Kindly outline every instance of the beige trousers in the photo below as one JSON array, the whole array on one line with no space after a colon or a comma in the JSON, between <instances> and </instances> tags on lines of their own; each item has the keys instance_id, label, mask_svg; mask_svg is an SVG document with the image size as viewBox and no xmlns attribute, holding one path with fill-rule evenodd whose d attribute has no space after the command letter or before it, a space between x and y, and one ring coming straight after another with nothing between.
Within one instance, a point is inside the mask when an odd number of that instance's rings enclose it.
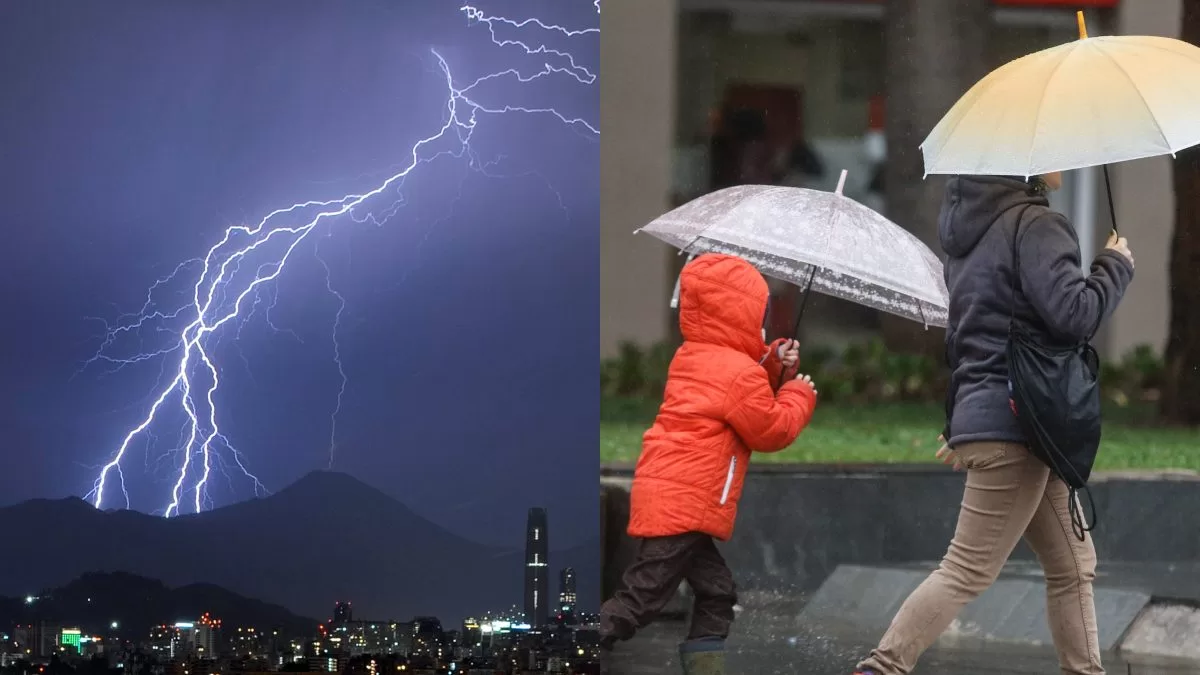
<instances>
[{"instance_id":1,"label":"beige trousers","mask_svg":"<svg viewBox=\"0 0 1200 675\"><path fill-rule=\"evenodd\" d=\"M905 601L876 649L859 666L860 670L873 671L881 675L905 675L912 670L922 652L935 642L962 608L992 584L1022 535L1036 555L1045 573L1049 625L1063 675L1102 675L1092 583L1095 577L1096 555L1090 534L1082 543L1072 531L1068 508L1068 487L1022 445L1009 443L972 443L954 448L967 468L966 486L954 537L940 565Z\"/></svg>"}]
</instances>

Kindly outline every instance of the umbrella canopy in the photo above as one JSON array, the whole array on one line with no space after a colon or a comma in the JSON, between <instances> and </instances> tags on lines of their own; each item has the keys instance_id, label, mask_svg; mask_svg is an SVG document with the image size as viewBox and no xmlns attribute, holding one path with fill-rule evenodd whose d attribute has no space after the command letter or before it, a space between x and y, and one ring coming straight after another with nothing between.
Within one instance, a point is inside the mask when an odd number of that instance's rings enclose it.
<instances>
[{"instance_id":1,"label":"umbrella canopy","mask_svg":"<svg viewBox=\"0 0 1200 675\"><path fill-rule=\"evenodd\" d=\"M1168 154L1200 143L1200 48L1176 39L1147 36L1088 37L1080 13L1080 40L1015 59L987 75L969 90L938 123L922 144L926 174L980 174L1028 176Z\"/></svg>"},{"instance_id":2,"label":"umbrella canopy","mask_svg":"<svg viewBox=\"0 0 1200 675\"><path fill-rule=\"evenodd\" d=\"M745 258L767 276L934 326L946 326L948 297L939 258L918 239L876 212L840 193L846 176L844 171L836 193L799 188L752 185L731 187L705 195L664 214L636 232L645 232L689 254L726 253Z\"/></svg>"}]
</instances>

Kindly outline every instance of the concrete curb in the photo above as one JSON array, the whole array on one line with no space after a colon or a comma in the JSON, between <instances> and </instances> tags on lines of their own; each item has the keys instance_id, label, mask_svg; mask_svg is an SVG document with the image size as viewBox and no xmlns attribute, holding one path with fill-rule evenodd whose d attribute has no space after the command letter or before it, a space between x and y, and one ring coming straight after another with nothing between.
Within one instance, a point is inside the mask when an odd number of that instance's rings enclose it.
<instances>
[{"instance_id":1,"label":"concrete curb","mask_svg":"<svg viewBox=\"0 0 1200 675\"><path fill-rule=\"evenodd\" d=\"M941 559L953 534L963 490L963 474L935 465L913 467L757 465L747 475L733 540L721 548L743 590L802 594L814 592L841 565L890 566ZM1181 535L1195 531L1195 513L1200 512L1200 476L1193 472L1156 471L1152 472L1114 472L1097 475L1091 487L1100 522L1094 536L1101 566L1116 564L1145 565L1164 571L1164 582L1145 580L1154 597L1200 601L1200 580L1164 568L1171 565L1200 572L1200 537ZM628 521L628 494L633 466L603 466L600 482L606 495L606 521L613 554L606 557L606 577L617 584L632 543L623 533ZM1014 553L1013 561L1033 561L1033 554L1022 542Z\"/></svg>"},{"instance_id":2,"label":"concrete curb","mask_svg":"<svg viewBox=\"0 0 1200 675\"><path fill-rule=\"evenodd\" d=\"M750 466L747 473L756 474L783 475L876 475L890 474L911 475L952 475L956 473L950 468L937 463L905 464L851 463L841 464L789 463L771 463L761 462ZM1094 472L1090 478L1093 483L1117 480L1146 481L1200 481L1200 471L1184 469L1126 469ZM608 462L601 464L600 474L602 478L626 478L631 479L636 465L631 462Z\"/></svg>"}]
</instances>

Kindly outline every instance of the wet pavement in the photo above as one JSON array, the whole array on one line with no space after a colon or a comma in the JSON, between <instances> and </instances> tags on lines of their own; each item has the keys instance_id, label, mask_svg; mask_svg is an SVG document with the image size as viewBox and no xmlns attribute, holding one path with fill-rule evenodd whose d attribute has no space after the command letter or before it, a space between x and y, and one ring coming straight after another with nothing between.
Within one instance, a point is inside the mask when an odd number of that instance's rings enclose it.
<instances>
[{"instance_id":1,"label":"wet pavement","mask_svg":"<svg viewBox=\"0 0 1200 675\"><path fill-rule=\"evenodd\" d=\"M744 605L728 643L727 672L732 674L849 675L858 659L872 648L877 635L828 634L815 627L802 625L798 619L803 598L748 592L743 594ZM1046 647L1025 647L992 643L950 649L935 647L923 656L912 675L964 675L976 673L990 675L1053 674L1059 672L1052 648ZM680 672L676 655L677 644L686 631L686 622L676 619L663 621L646 629L633 640L618 646L614 654L613 672L625 675L644 675ZM1200 665L1194 662L1143 659L1127 663L1114 654L1105 654L1105 666L1110 675L1195 675L1200 672Z\"/></svg>"}]
</instances>

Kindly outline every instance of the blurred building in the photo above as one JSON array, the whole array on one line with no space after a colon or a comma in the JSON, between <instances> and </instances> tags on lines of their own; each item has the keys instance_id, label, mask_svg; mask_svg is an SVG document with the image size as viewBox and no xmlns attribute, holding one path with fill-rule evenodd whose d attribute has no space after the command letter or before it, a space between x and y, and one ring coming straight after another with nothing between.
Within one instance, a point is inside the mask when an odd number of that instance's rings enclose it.
<instances>
[{"instance_id":1,"label":"blurred building","mask_svg":"<svg viewBox=\"0 0 1200 675\"><path fill-rule=\"evenodd\" d=\"M152 653L161 658L169 660L175 656L175 651L177 647L181 630L172 625L160 625L152 628L149 635L149 646Z\"/></svg>"},{"instance_id":2,"label":"blurred building","mask_svg":"<svg viewBox=\"0 0 1200 675\"><path fill-rule=\"evenodd\" d=\"M412 621L398 623L396 630L396 653L403 655L408 655L412 653L414 648L414 639L416 631L416 623Z\"/></svg>"},{"instance_id":3,"label":"blurred building","mask_svg":"<svg viewBox=\"0 0 1200 675\"><path fill-rule=\"evenodd\" d=\"M78 655L81 653L82 631L78 628L67 628L65 627L61 629L59 642L60 648L64 648L69 649L69 654Z\"/></svg>"},{"instance_id":4,"label":"blurred building","mask_svg":"<svg viewBox=\"0 0 1200 675\"><path fill-rule=\"evenodd\" d=\"M273 630L269 631L260 630L253 627L239 627L232 631L227 642L231 654L237 658L254 659L260 659L279 652L282 641L279 637L278 632Z\"/></svg>"},{"instance_id":5,"label":"blurred building","mask_svg":"<svg viewBox=\"0 0 1200 675\"><path fill-rule=\"evenodd\" d=\"M559 596L560 609L564 611L573 611L577 602L576 581L576 576L573 568L569 567L562 569L560 573Z\"/></svg>"},{"instance_id":6,"label":"blurred building","mask_svg":"<svg viewBox=\"0 0 1200 675\"><path fill-rule=\"evenodd\" d=\"M659 214L729 181L721 140L728 128L730 110L754 109L763 112L761 128L743 124L736 133L753 133L775 166L771 182L832 190L841 168L850 171L846 194L886 213L877 174L883 160L883 1L875 0L606 0L602 16L601 130L605 149L601 158L601 353L610 356L622 340L648 345L671 337L673 314L667 305L682 258L654 239L630 234ZM1169 314L1167 267L1174 212L1170 157L1160 157L1114 165L1110 170L1118 221L1138 260L1137 280L1096 342L1107 357L1117 357L1139 343L1164 348ZM990 68L1018 56L1077 38L1074 10L1086 9L1092 34L1148 34L1178 37L1182 0L995 0L989 44ZM1052 204L1067 214L1078 229L1086 260L1102 245L1110 226L1100 170L1069 172L1064 189L1053 196ZM827 328L810 341L838 341L874 335L875 318L845 303L825 302L807 325Z\"/></svg>"},{"instance_id":7,"label":"blurred building","mask_svg":"<svg viewBox=\"0 0 1200 675\"><path fill-rule=\"evenodd\" d=\"M463 623L461 642L466 656L482 656L482 637L481 624L479 620L474 618L466 618Z\"/></svg>"},{"instance_id":8,"label":"blurred building","mask_svg":"<svg viewBox=\"0 0 1200 675\"><path fill-rule=\"evenodd\" d=\"M549 595L547 514L544 508L532 508L528 511L526 534L524 594L524 621L535 628L547 625Z\"/></svg>"},{"instance_id":9,"label":"blurred building","mask_svg":"<svg viewBox=\"0 0 1200 675\"><path fill-rule=\"evenodd\" d=\"M408 654L413 645L414 624L388 621L354 620L349 602L336 602L333 619L325 633L325 639L318 654L322 656L330 654L354 656L388 654L398 653Z\"/></svg>"},{"instance_id":10,"label":"blurred building","mask_svg":"<svg viewBox=\"0 0 1200 675\"><path fill-rule=\"evenodd\" d=\"M185 621L181 621L174 624L175 633L172 641L170 645L170 655L172 659L183 659L188 658L195 653L196 643L196 627L195 622Z\"/></svg>"},{"instance_id":11,"label":"blurred building","mask_svg":"<svg viewBox=\"0 0 1200 675\"><path fill-rule=\"evenodd\" d=\"M352 604L349 602L339 601L335 603L334 614L330 624L336 625L348 623L353 620Z\"/></svg>"},{"instance_id":12,"label":"blurred building","mask_svg":"<svg viewBox=\"0 0 1200 675\"><path fill-rule=\"evenodd\" d=\"M415 657L422 657L437 663L448 656L448 652L445 633L439 619L432 617L418 617L414 619L413 645L410 656Z\"/></svg>"},{"instance_id":13,"label":"blurred building","mask_svg":"<svg viewBox=\"0 0 1200 675\"><path fill-rule=\"evenodd\" d=\"M198 658L205 659L212 659L223 650L220 642L221 632L221 620L204 613L195 624L195 651Z\"/></svg>"},{"instance_id":14,"label":"blurred building","mask_svg":"<svg viewBox=\"0 0 1200 675\"><path fill-rule=\"evenodd\" d=\"M13 639L27 656L44 657L52 655L58 651L62 633L62 626L53 622L39 621L35 623L16 626L13 632Z\"/></svg>"},{"instance_id":15,"label":"blurred building","mask_svg":"<svg viewBox=\"0 0 1200 675\"><path fill-rule=\"evenodd\" d=\"M307 672L328 672L332 673L341 672L341 663L346 659L333 656L311 656L307 658Z\"/></svg>"}]
</instances>

